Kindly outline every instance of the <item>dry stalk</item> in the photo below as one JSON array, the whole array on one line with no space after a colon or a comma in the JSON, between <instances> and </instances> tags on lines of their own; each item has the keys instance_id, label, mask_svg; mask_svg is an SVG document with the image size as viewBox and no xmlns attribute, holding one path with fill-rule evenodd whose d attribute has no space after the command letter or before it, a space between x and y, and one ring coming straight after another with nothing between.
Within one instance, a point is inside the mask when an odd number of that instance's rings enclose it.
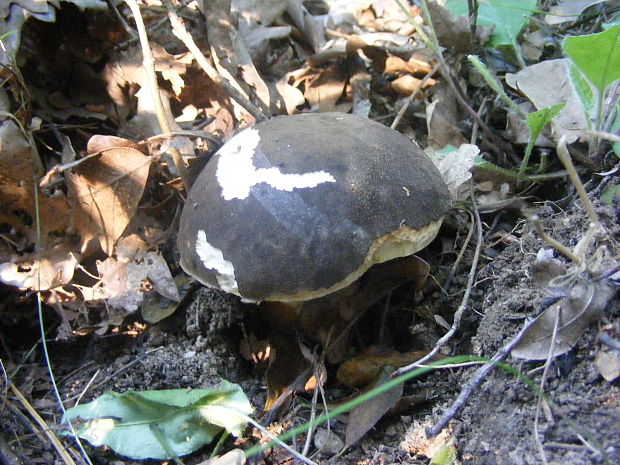
<instances>
[{"instance_id":1,"label":"dry stalk","mask_svg":"<svg viewBox=\"0 0 620 465\"><path fill-rule=\"evenodd\" d=\"M196 44L194 40L185 27L182 21L177 14L170 0L162 0L166 7L174 35L185 45L196 61L208 77L219 86L232 98L255 118L257 122L266 119L266 115L255 105L238 90L219 74L217 70L211 65L205 56Z\"/></svg>"},{"instance_id":2,"label":"dry stalk","mask_svg":"<svg viewBox=\"0 0 620 465\"><path fill-rule=\"evenodd\" d=\"M391 378L399 376L418 368L426 362L432 359L451 339L459 329L463 317L467 309L467 306L472 289L482 246L482 225L476 204L472 185L470 188L473 212L477 229L477 242L468 278L466 289L463 298L459 307L455 313L453 323L449 331L439 339L432 350L424 357L416 362L396 370L392 373Z\"/></svg>"},{"instance_id":3,"label":"dry stalk","mask_svg":"<svg viewBox=\"0 0 620 465\"><path fill-rule=\"evenodd\" d=\"M133 13L137 28L143 55L143 65L146 71L147 79L147 84L152 98L155 105L157 118L161 129L163 133L170 133L171 129L168 118L164 109L159 88L154 64L155 63L148 41L148 36L139 6L135 0L125 0L125 1ZM179 174L187 193L191 186L189 173L179 150L171 146L169 150L173 160L174 164Z\"/></svg>"},{"instance_id":4,"label":"dry stalk","mask_svg":"<svg viewBox=\"0 0 620 465\"><path fill-rule=\"evenodd\" d=\"M75 465L75 462L72 457L68 454L63 445L53 431L41 417L13 383L9 384L9 388L23 406L45 434L65 464L70 465Z\"/></svg>"}]
</instances>

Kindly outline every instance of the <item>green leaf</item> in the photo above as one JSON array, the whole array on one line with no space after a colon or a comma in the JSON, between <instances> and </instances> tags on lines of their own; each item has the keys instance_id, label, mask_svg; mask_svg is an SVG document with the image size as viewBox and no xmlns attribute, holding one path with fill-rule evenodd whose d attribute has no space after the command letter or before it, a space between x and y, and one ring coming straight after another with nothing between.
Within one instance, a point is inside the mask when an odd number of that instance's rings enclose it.
<instances>
[{"instance_id":1,"label":"green leaf","mask_svg":"<svg viewBox=\"0 0 620 465\"><path fill-rule=\"evenodd\" d=\"M523 175L528 166L529 160L535 143L541 133L547 124L548 124L555 118L565 105L565 103L559 103L528 114L526 118L526 124L530 130L530 135L526 151L519 170L519 174Z\"/></svg>"},{"instance_id":2,"label":"green leaf","mask_svg":"<svg viewBox=\"0 0 620 465\"><path fill-rule=\"evenodd\" d=\"M611 133L616 134L618 133L618 129L620 129L620 104L616 104L615 109L615 116L614 120L611 125L610 130ZM612 148L616 156L620 158L620 142L612 142Z\"/></svg>"},{"instance_id":3,"label":"green leaf","mask_svg":"<svg viewBox=\"0 0 620 465\"><path fill-rule=\"evenodd\" d=\"M223 427L235 435L240 435L246 423L245 419L253 410L247 398L239 386L223 381L219 389L209 390L191 390L181 389L118 393L109 391L90 403L72 408L67 410L64 422L71 421L78 435L87 440L94 446L106 445L119 454L135 459L141 460L151 458L164 460L186 455L211 442ZM62 434L70 434L67 428Z\"/></svg>"},{"instance_id":4,"label":"green leaf","mask_svg":"<svg viewBox=\"0 0 620 465\"><path fill-rule=\"evenodd\" d=\"M576 65L572 61L568 61L568 69L571 82L582 104L585 113L588 126L591 126L593 115L593 111L596 106L596 100L593 89L586 77Z\"/></svg>"},{"instance_id":5,"label":"green leaf","mask_svg":"<svg viewBox=\"0 0 620 465\"><path fill-rule=\"evenodd\" d=\"M620 25L616 25L602 32L594 34L578 36L568 37L563 41L563 49L565 53L588 79L600 93L604 92L605 88L614 81L620 78Z\"/></svg>"},{"instance_id":6,"label":"green leaf","mask_svg":"<svg viewBox=\"0 0 620 465\"><path fill-rule=\"evenodd\" d=\"M432 458L429 465L452 465L456 463L457 456L456 452L456 448L452 445L446 445L441 448Z\"/></svg>"},{"instance_id":7,"label":"green leaf","mask_svg":"<svg viewBox=\"0 0 620 465\"><path fill-rule=\"evenodd\" d=\"M530 131L530 140L535 142L538 137L546 125L550 123L559 113L564 107L566 103L559 103L528 114L526 118L526 123Z\"/></svg>"},{"instance_id":8,"label":"green leaf","mask_svg":"<svg viewBox=\"0 0 620 465\"><path fill-rule=\"evenodd\" d=\"M495 47L504 46L509 46L516 47L517 41L517 37L521 30L529 21L530 16L534 13L537 4L536 0L480 0L479 4L477 24L487 27L493 26L495 27L488 45ZM447 0L444 6L456 16L465 15L469 14L467 0Z\"/></svg>"},{"instance_id":9,"label":"green leaf","mask_svg":"<svg viewBox=\"0 0 620 465\"><path fill-rule=\"evenodd\" d=\"M609 206L613 206L614 201L620 202L620 185L616 185L607 187L603 190L600 196L600 201L605 205Z\"/></svg>"}]
</instances>

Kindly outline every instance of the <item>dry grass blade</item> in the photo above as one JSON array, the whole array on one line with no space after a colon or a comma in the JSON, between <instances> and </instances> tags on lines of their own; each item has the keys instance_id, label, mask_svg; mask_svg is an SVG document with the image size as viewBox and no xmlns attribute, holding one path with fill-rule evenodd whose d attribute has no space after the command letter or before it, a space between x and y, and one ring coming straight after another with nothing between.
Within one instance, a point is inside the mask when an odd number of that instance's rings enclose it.
<instances>
[{"instance_id":1,"label":"dry grass blade","mask_svg":"<svg viewBox=\"0 0 620 465\"><path fill-rule=\"evenodd\" d=\"M63 445L53 431L40 416L15 385L11 383L8 387L17 398L22 405L36 422L55 448L60 457L66 465L76 465L72 457L68 454Z\"/></svg>"}]
</instances>

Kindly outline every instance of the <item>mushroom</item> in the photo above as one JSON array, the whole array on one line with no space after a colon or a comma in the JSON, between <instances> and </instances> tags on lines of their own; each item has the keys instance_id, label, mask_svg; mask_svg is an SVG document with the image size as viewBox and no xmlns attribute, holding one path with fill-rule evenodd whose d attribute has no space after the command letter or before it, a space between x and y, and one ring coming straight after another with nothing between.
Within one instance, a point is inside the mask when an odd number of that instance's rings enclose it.
<instances>
[{"instance_id":1,"label":"mushroom","mask_svg":"<svg viewBox=\"0 0 620 465\"><path fill-rule=\"evenodd\" d=\"M243 130L231 138L208 162L191 189L181 216L178 242L183 270L204 284L237 295L247 302L282 302L292 306L323 297L345 288L358 279L373 265L413 254L425 247L435 238L450 203L450 197L446 186L434 164L410 138L369 119L343 113L315 113L275 117Z\"/></svg>"}]
</instances>

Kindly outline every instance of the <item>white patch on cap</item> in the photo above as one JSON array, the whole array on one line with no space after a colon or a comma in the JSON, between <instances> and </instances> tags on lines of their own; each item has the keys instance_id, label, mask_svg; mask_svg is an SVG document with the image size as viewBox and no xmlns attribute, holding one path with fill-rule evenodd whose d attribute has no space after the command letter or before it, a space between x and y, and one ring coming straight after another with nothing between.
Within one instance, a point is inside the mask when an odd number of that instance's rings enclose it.
<instances>
[{"instance_id":1,"label":"white patch on cap","mask_svg":"<svg viewBox=\"0 0 620 465\"><path fill-rule=\"evenodd\" d=\"M284 174L277 167L267 168L256 168L252 162L254 152L260 140L259 131L253 128L249 128L232 137L219 151L220 157L216 174L219 183L222 188L222 194L225 200L244 199L248 197L251 187L264 182L276 189L290 192L294 189L311 188L323 183L336 181L332 175L324 171L320 171L298 174Z\"/></svg>"},{"instance_id":2,"label":"white patch on cap","mask_svg":"<svg viewBox=\"0 0 620 465\"><path fill-rule=\"evenodd\" d=\"M219 273L216 277L220 289L226 292L231 293L238 294L238 287L235 276L233 263L224 259L222 251L209 244L207 240L205 231L199 230L197 234L196 249L198 255L206 268L214 270Z\"/></svg>"}]
</instances>

